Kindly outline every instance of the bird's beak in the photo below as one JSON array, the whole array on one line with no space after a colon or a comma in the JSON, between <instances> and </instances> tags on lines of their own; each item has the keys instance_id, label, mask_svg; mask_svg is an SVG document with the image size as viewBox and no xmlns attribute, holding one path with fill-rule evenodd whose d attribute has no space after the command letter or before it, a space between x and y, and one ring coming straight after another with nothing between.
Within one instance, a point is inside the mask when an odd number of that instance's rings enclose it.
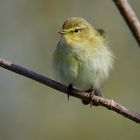
<instances>
[{"instance_id":1,"label":"bird's beak","mask_svg":"<svg viewBox=\"0 0 140 140\"><path fill-rule=\"evenodd\" d=\"M59 34L63 35L67 34L67 31L66 30L62 30L58 32Z\"/></svg>"}]
</instances>

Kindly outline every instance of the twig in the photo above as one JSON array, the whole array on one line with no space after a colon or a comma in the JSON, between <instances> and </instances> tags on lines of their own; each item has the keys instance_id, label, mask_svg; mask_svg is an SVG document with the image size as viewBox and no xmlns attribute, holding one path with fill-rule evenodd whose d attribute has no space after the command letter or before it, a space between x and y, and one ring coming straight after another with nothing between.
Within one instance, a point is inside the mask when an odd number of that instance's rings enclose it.
<instances>
[{"instance_id":1,"label":"twig","mask_svg":"<svg viewBox=\"0 0 140 140\"><path fill-rule=\"evenodd\" d=\"M118 8L121 14L125 20L130 29L134 36L139 46L140 46L140 23L135 13L130 5L127 0L113 0L116 5Z\"/></svg>"},{"instance_id":2,"label":"twig","mask_svg":"<svg viewBox=\"0 0 140 140\"><path fill-rule=\"evenodd\" d=\"M131 120L136 121L134 122L140 123L140 114L137 113L129 110L125 107L118 103L113 100L108 99L96 96L94 95L91 99L88 95L89 93L77 90L78 89L73 89L69 91L71 96L86 100L92 102L94 104L103 106L120 114ZM34 80L39 82L52 88L62 92L66 94L68 93L68 89L67 86L62 85L62 84L55 81L39 74L30 70L20 66L12 63L3 59L0 59L0 66L4 68L19 74Z\"/></svg>"}]
</instances>

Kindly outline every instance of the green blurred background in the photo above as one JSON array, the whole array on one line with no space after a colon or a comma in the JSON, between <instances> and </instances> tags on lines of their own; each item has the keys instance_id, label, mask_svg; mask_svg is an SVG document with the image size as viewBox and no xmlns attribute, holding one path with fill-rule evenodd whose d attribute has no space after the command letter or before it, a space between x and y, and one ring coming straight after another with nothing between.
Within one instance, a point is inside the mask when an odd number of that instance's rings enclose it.
<instances>
[{"instance_id":1,"label":"green blurred background","mask_svg":"<svg viewBox=\"0 0 140 140\"><path fill-rule=\"evenodd\" d=\"M57 33L65 19L72 16L80 16L86 19L97 28L102 28L107 32L111 48L116 56L116 62L114 71L109 82L104 85L104 93L105 97L113 99L124 105L133 111L140 112L140 49L123 19L120 15L112 0L103 1L103 0L58 0L60 1L52 0L0 0L0 57L33 70L49 77L53 78L51 66L52 54L56 46L59 36ZM67 96L55 90L36 82L1 68L0 69L0 140L48 140L90 140L94 139L107 140L111 139L116 140L136 140L140 139L140 126L137 124L117 114L102 107L91 107L82 105L81 101L72 97L67 102ZM130 2L140 20L140 0L132 0Z\"/></svg>"}]
</instances>

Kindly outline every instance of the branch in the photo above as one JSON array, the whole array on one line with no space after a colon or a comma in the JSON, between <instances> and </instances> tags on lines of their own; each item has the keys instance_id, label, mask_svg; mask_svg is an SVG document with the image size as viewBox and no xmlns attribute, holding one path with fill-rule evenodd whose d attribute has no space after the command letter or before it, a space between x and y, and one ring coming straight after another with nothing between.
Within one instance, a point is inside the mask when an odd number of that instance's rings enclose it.
<instances>
[{"instance_id":1,"label":"branch","mask_svg":"<svg viewBox=\"0 0 140 140\"><path fill-rule=\"evenodd\" d=\"M121 14L125 20L130 29L134 36L139 46L140 46L140 23L135 13L130 5L127 0L113 0L116 5L118 8Z\"/></svg>"},{"instance_id":2,"label":"branch","mask_svg":"<svg viewBox=\"0 0 140 140\"><path fill-rule=\"evenodd\" d=\"M93 104L100 105L106 107L108 109L116 112L133 121L137 123L140 123L140 114L137 113L129 110L125 107L118 103L113 100L108 99L100 97L93 95L93 97L88 97L89 93L77 90L78 89L73 89L69 91L71 96L86 100L86 101L90 101ZM2 67L6 69L11 71L29 78L39 82L52 88L62 92L66 94L68 94L68 90L67 86L62 85L62 84L55 81L46 77L35 72L20 66L12 63L3 59L0 59L0 67Z\"/></svg>"}]
</instances>

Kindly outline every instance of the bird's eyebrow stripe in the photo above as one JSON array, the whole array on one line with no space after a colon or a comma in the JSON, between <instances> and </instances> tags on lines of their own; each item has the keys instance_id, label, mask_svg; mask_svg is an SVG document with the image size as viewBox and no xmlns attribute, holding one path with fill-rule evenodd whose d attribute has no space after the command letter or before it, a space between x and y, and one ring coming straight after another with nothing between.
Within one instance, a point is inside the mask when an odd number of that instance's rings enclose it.
<instances>
[{"instance_id":1,"label":"bird's eyebrow stripe","mask_svg":"<svg viewBox=\"0 0 140 140\"><path fill-rule=\"evenodd\" d=\"M77 27L73 28L65 29L65 31L70 32L72 32L76 29L81 30L87 27L83 26L81 27Z\"/></svg>"},{"instance_id":2,"label":"bird's eyebrow stripe","mask_svg":"<svg viewBox=\"0 0 140 140\"><path fill-rule=\"evenodd\" d=\"M85 26L77 27L75 25L75 27L68 29L71 30L78 29L82 29L87 28Z\"/></svg>"}]
</instances>

